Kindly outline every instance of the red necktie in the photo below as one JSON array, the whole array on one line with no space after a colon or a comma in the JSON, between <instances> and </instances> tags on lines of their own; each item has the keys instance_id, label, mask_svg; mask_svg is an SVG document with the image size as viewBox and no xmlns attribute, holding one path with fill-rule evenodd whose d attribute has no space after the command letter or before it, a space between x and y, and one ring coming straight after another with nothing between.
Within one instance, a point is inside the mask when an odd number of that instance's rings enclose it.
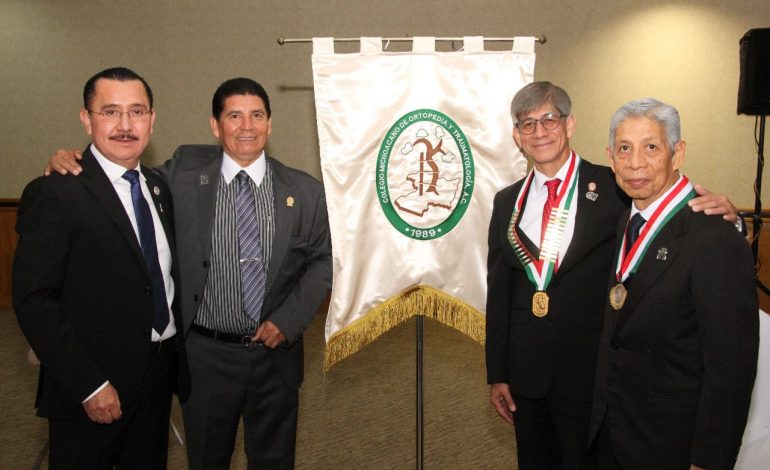
<instances>
[{"instance_id":1,"label":"red necktie","mask_svg":"<svg viewBox=\"0 0 770 470\"><path fill-rule=\"evenodd\" d=\"M557 189L561 181L560 179L556 178L545 182L548 190L548 196L543 208L541 227L540 248L542 249L543 242L550 217L553 208L556 207Z\"/></svg>"}]
</instances>

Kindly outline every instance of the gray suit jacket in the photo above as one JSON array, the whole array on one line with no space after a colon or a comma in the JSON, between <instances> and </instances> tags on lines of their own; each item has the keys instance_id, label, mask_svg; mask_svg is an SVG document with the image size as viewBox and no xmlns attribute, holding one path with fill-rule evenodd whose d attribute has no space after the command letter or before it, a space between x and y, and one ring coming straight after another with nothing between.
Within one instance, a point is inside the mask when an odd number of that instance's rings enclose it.
<instances>
[{"instance_id":1,"label":"gray suit jacket","mask_svg":"<svg viewBox=\"0 0 770 470\"><path fill-rule=\"evenodd\" d=\"M267 269L267 285L262 317L274 323L288 339L269 355L274 360L285 382L292 387L299 387L303 377L302 333L311 321L330 288L332 275L331 245L324 191L320 183L304 172L284 166L277 160L267 157L274 176L275 232L270 263ZM215 215L215 200L220 177L223 154L222 147L209 145L184 145L177 149L172 158L155 170L167 183L173 195L181 282L181 307L185 334L188 332L202 299L210 262L212 229Z\"/></svg>"}]
</instances>

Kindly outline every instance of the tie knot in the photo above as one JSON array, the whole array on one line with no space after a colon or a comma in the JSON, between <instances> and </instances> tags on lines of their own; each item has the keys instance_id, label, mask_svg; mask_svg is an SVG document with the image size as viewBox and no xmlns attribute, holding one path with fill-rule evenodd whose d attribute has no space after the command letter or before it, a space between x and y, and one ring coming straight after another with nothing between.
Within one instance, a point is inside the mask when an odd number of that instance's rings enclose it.
<instances>
[{"instance_id":1,"label":"tie knot","mask_svg":"<svg viewBox=\"0 0 770 470\"><path fill-rule=\"evenodd\" d=\"M635 237L638 236L640 229L644 225L646 221L641 213L637 213L633 216L632 216L629 222L629 231L633 233Z\"/></svg>"},{"instance_id":2,"label":"tie knot","mask_svg":"<svg viewBox=\"0 0 770 470\"><path fill-rule=\"evenodd\" d=\"M139 183L139 172L136 170L128 170L121 176L125 179L130 182L131 186Z\"/></svg>"},{"instance_id":3,"label":"tie knot","mask_svg":"<svg viewBox=\"0 0 770 470\"><path fill-rule=\"evenodd\" d=\"M247 173L243 170L242 170L237 173L236 178L238 179L239 183L248 183L249 179L250 179Z\"/></svg>"},{"instance_id":4,"label":"tie knot","mask_svg":"<svg viewBox=\"0 0 770 470\"><path fill-rule=\"evenodd\" d=\"M548 199L552 200L556 198L557 189L561 181L560 179L556 178L555 178L545 182L548 192Z\"/></svg>"}]
</instances>

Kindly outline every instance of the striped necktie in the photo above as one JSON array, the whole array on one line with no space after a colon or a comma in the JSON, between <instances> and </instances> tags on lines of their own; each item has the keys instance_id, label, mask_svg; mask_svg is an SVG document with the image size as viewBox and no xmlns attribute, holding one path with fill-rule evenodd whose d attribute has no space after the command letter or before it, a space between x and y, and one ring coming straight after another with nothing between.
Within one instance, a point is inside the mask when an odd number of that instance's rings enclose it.
<instances>
[{"instance_id":1,"label":"striped necktie","mask_svg":"<svg viewBox=\"0 0 770 470\"><path fill-rule=\"evenodd\" d=\"M259 321L265 293L266 277L260 234L256 217L255 202L250 183L250 179L246 172L242 170L235 176L238 180L238 188L236 198L236 215L238 230L239 251L241 275L242 307L245 314L255 322Z\"/></svg>"}]
</instances>

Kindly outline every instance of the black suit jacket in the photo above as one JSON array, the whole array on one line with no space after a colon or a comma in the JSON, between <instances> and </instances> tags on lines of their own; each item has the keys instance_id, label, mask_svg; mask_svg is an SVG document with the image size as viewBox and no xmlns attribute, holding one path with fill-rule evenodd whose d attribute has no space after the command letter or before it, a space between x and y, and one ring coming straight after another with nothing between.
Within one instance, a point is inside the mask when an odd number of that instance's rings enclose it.
<instances>
[{"instance_id":1,"label":"black suit jacket","mask_svg":"<svg viewBox=\"0 0 770 470\"><path fill-rule=\"evenodd\" d=\"M284 166L277 160L268 157L267 162L273 172L275 211L275 232L270 263L267 269L267 282L262 318L273 322L288 340L275 349L268 349L270 357L274 360L284 381L292 387L299 387L303 378L303 354L302 335L328 293L332 279L331 243L324 191L320 183L304 172ZM223 154L222 147L209 145L186 145L178 147L171 160L156 169L168 184L175 198L175 215L183 292L181 304L185 333L189 330L201 302L210 264L212 227L214 222L216 194L220 179Z\"/></svg>"},{"instance_id":2,"label":"black suit jacket","mask_svg":"<svg viewBox=\"0 0 770 470\"><path fill-rule=\"evenodd\" d=\"M649 247L629 285L628 296L620 312L607 307L599 354L591 435L595 436L604 419L609 427L613 450L621 466L630 469L682 469L694 464L710 470L733 468L746 422L756 367L758 344L758 309L751 255L747 243L731 225L720 218L694 213L686 205L661 230ZM621 238L628 215L620 221L617 230Z\"/></svg>"},{"instance_id":3,"label":"black suit jacket","mask_svg":"<svg viewBox=\"0 0 770 470\"><path fill-rule=\"evenodd\" d=\"M614 248L616 222L621 213L628 208L629 201L616 186L614 177L609 168L582 160L579 169L576 223L570 246L547 291L550 298L550 312L541 319L532 314L532 297L536 289L528 279L508 240L508 230L516 198L524 179L502 190L496 196L489 230L488 293L486 308L486 359L488 383L508 383L512 393L529 398L543 398L553 384L564 397L572 400L589 401L593 391L596 351L601 330L611 256ZM592 189L597 196L595 202L586 196Z\"/></svg>"},{"instance_id":4,"label":"black suit jacket","mask_svg":"<svg viewBox=\"0 0 770 470\"><path fill-rule=\"evenodd\" d=\"M80 403L108 379L116 389L124 409L132 405L144 377L151 345L153 302L149 289L150 284L141 250L127 214L110 181L90 151L85 149L81 164L84 170L82 176L56 175L35 179L25 188L19 207L17 227L19 238L13 269L13 302L19 324L41 362L37 401L38 415L51 418L66 418L85 413ZM171 194L163 182L142 167L150 188L157 187L161 190L152 197L174 254ZM181 383L184 398L188 386L186 377ZM182 319L178 309L174 309L175 318Z\"/></svg>"}]
</instances>

